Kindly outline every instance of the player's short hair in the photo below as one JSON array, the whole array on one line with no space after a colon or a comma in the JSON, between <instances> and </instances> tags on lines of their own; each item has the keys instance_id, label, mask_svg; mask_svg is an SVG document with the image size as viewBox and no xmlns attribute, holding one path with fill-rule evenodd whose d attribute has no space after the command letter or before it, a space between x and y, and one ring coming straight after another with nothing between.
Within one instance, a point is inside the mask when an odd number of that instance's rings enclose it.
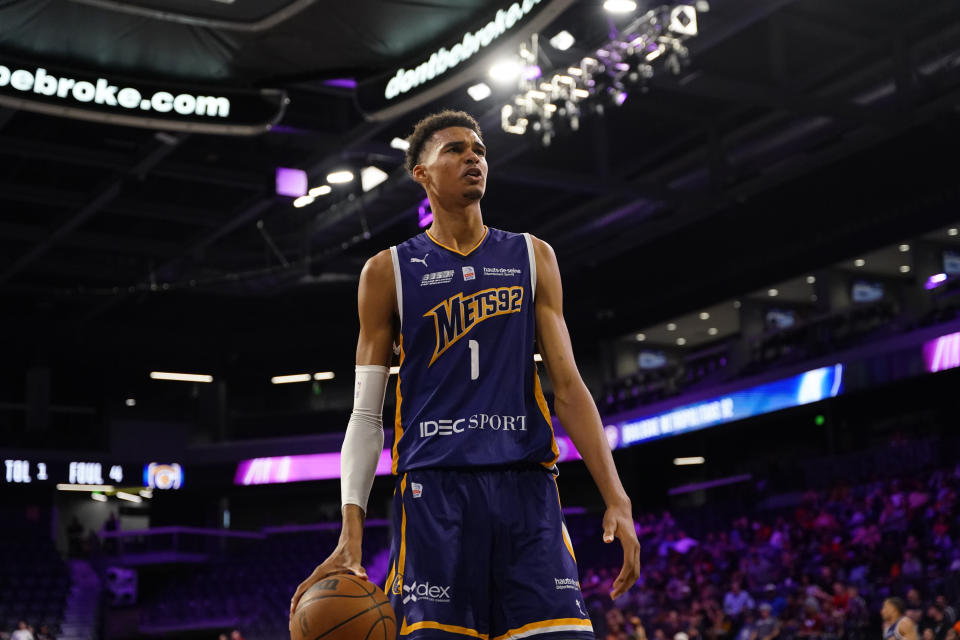
<instances>
[{"instance_id":1,"label":"player's short hair","mask_svg":"<svg viewBox=\"0 0 960 640\"><path fill-rule=\"evenodd\" d=\"M405 165L408 172L412 175L414 167L419 163L421 154L426 144L437 131L451 127L463 127L473 130L482 140L483 136L479 124L472 116L462 111L445 110L428 116L416 124L413 132L407 139L409 146L406 152Z\"/></svg>"},{"instance_id":2,"label":"player's short hair","mask_svg":"<svg viewBox=\"0 0 960 640\"><path fill-rule=\"evenodd\" d=\"M905 611L906 607L905 601L899 597L888 597L885 601L895 608L899 614L903 615Z\"/></svg>"}]
</instances>

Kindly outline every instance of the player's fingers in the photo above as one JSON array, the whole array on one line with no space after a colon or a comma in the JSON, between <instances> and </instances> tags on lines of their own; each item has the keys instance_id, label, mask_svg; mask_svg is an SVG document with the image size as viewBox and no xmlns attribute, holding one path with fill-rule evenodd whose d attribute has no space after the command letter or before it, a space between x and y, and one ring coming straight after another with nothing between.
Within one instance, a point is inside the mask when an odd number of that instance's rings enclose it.
<instances>
[{"instance_id":1,"label":"player's fingers","mask_svg":"<svg viewBox=\"0 0 960 640\"><path fill-rule=\"evenodd\" d=\"M362 579L367 580L368 578L365 568L359 564L356 564L350 567L350 571Z\"/></svg>"},{"instance_id":2,"label":"player's fingers","mask_svg":"<svg viewBox=\"0 0 960 640\"><path fill-rule=\"evenodd\" d=\"M308 589L307 580L299 585L293 596L291 600L290 611L290 616L292 616L296 608L296 606L307 587Z\"/></svg>"},{"instance_id":3,"label":"player's fingers","mask_svg":"<svg viewBox=\"0 0 960 640\"><path fill-rule=\"evenodd\" d=\"M615 534L616 530L616 524L615 520L608 521L610 522L605 521L603 527L603 539L604 543L611 543L614 539Z\"/></svg>"}]
</instances>

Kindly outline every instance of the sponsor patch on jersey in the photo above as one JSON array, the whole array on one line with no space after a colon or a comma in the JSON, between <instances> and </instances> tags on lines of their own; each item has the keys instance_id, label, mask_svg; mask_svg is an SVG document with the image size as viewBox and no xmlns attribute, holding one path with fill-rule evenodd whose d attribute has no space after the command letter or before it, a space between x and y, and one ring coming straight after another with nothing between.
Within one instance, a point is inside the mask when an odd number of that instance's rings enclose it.
<instances>
[{"instance_id":1,"label":"sponsor patch on jersey","mask_svg":"<svg viewBox=\"0 0 960 640\"><path fill-rule=\"evenodd\" d=\"M446 284L452 281L454 274L453 269L423 274L420 285L421 287L442 284Z\"/></svg>"},{"instance_id":2,"label":"sponsor patch on jersey","mask_svg":"<svg viewBox=\"0 0 960 640\"><path fill-rule=\"evenodd\" d=\"M414 498L418 498L422 497L423 486L419 483L413 482L411 483L412 493Z\"/></svg>"},{"instance_id":3,"label":"sponsor patch on jersey","mask_svg":"<svg viewBox=\"0 0 960 640\"><path fill-rule=\"evenodd\" d=\"M475 271L473 266L462 266L463 281L468 281L475 280Z\"/></svg>"},{"instance_id":4,"label":"sponsor patch on jersey","mask_svg":"<svg viewBox=\"0 0 960 640\"><path fill-rule=\"evenodd\" d=\"M513 277L522 273L522 270L518 268L485 267L484 267L483 268L483 276L506 277Z\"/></svg>"}]
</instances>

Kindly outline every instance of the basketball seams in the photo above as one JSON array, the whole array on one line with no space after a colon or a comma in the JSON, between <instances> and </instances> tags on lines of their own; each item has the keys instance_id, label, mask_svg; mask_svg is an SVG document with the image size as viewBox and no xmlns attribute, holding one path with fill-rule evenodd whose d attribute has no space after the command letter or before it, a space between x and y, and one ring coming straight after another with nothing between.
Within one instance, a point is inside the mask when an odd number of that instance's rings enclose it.
<instances>
[{"instance_id":1,"label":"basketball seams","mask_svg":"<svg viewBox=\"0 0 960 640\"><path fill-rule=\"evenodd\" d=\"M365 610L359 612L335 625L318 636L315 636L315 640L320 640L320 639L350 622L354 621L357 618L366 614L372 610L377 608L383 605L378 605L376 606L372 606Z\"/></svg>"},{"instance_id":2,"label":"basketball seams","mask_svg":"<svg viewBox=\"0 0 960 640\"><path fill-rule=\"evenodd\" d=\"M374 621L367 633L364 637L364 640L369 640L370 635L377 626L388 617L384 616L381 612L381 617ZM386 629L384 633L386 639Z\"/></svg>"},{"instance_id":3,"label":"basketball seams","mask_svg":"<svg viewBox=\"0 0 960 640\"><path fill-rule=\"evenodd\" d=\"M389 635L387 620L394 621L390 613L384 614L385 607L388 612L392 612L389 599L385 595L382 601L377 600L376 595L379 590L376 585L370 584L368 590L366 581L361 580L350 574L336 574L337 577L359 587L364 593L357 594L326 593L300 603L299 609L308 607L317 601L340 598L350 600L369 598L372 603L367 609L357 612L324 631L319 635L313 636L312 640L318 640L335 636L338 631L342 631L345 625L361 621L363 617L373 612L377 617L372 623L363 640L380 640L376 635L371 636L377 627L383 624L385 640L393 640ZM326 605L337 607L334 603ZM357 605L348 605L352 607Z\"/></svg>"}]
</instances>

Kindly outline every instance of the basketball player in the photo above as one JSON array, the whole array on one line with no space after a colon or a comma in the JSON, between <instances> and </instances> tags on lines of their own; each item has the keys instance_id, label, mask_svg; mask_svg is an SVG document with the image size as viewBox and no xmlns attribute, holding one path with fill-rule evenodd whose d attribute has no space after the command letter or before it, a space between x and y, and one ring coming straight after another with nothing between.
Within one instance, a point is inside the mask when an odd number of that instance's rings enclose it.
<instances>
[{"instance_id":1,"label":"basketball player","mask_svg":"<svg viewBox=\"0 0 960 640\"><path fill-rule=\"evenodd\" d=\"M905 602L900 597L891 597L884 600L881 612L883 624L883 640L918 640L917 628L915 622L905 615Z\"/></svg>"},{"instance_id":2,"label":"basketball player","mask_svg":"<svg viewBox=\"0 0 960 640\"><path fill-rule=\"evenodd\" d=\"M366 578L361 562L362 524L383 441L381 414L393 347L400 355L391 468L396 475L390 569L385 589L395 610L400 637L417 640L471 638L502 640L510 638L594 639L594 635L580 590L573 548L563 520L555 477L558 449L534 361L537 342L554 388L556 412L583 458L604 499L603 541L621 540L624 562L610 594L614 599L627 591L639 576L639 549L629 501L618 476L596 407L576 367L562 311L561 279L552 247L531 235L506 232L484 226L480 208L488 167L479 126L469 114L446 111L422 120L409 138L407 168L429 197L434 220L429 230L371 258L362 271L359 287L360 332L357 353L355 403L342 448L343 529L337 549L295 590L291 613L305 590L328 574L348 571Z\"/></svg>"}]
</instances>

